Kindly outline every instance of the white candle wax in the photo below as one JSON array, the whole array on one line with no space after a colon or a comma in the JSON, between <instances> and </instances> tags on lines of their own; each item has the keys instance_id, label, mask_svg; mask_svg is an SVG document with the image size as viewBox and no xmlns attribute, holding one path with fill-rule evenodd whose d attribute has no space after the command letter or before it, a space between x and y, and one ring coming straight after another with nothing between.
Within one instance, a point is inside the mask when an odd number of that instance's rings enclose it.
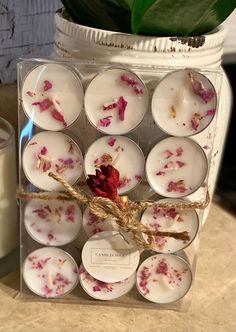
<instances>
[{"instance_id":1,"label":"white candle wax","mask_svg":"<svg viewBox=\"0 0 236 332\"><path fill-rule=\"evenodd\" d=\"M115 221L111 219L105 219L105 220L100 218L91 212L89 208L87 207L84 212L83 215L83 226L84 230L88 237L90 237L95 234L104 231L115 231L119 230L119 227Z\"/></svg>"},{"instance_id":2,"label":"white candle wax","mask_svg":"<svg viewBox=\"0 0 236 332\"><path fill-rule=\"evenodd\" d=\"M72 257L62 249L50 247L46 247L36 250L28 255L25 260L23 266L23 278L27 286L31 291L40 296L49 298L53 298L61 296L66 294L70 292L74 289L77 284L78 280L78 267L76 263Z\"/></svg>"},{"instance_id":3,"label":"white candle wax","mask_svg":"<svg viewBox=\"0 0 236 332\"><path fill-rule=\"evenodd\" d=\"M88 118L95 127L103 133L120 135L124 134L134 129L142 120L148 108L148 92L145 86L138 76L128 70L112 68L114 69L109 69L99 74L92 80L87 89L85 95L85 110Z\"/></svg>"},{"instance_id":4,"label":"white candle wax","mask_svg":"<svg viewBox=\"0 0 236 332\"><path fill-rule=\"evenodd\" d=\"M135 272L137 267L138 267L140 255L138 248L131 243L118 232L114 231L104 231L96 234L89 238L85 244L82 251L82 263L87 272L96 279L108 283L113 283L122 281L130 277Z\"/></svg>"},{"instance_id":5,"label":"white candle wax","mask_svg":"<svg viewBox=\"0 0 236 332\"><path fill-rule=\"evenodd\" d=\"M11 133L4 129L8 128L9 124L7 122L0 118L0 258L6 256L17 244L18 234L17 211L17 206L15 196L17 180L16 177L16 153L15 148L14 133L13 128Z\"/></svg>"},{"instance_id":6,"label":"white candle wax","mask_svg":"<svg viewBox=\"0 0 236 332\"><path fill-rule=\"evenodd\" d=\"M175 255L167 254L157 254L146 259L140 266L137 272L137 276L136 285L138 290L143 297L152 302L162 304L171 303L176 301L182 298L189 290L191 286L192 280L192 275L191 270L188 264L181 258Z\"/></svg>"},{"instance_id":7,"label":"white candle wax","mask_svg":"<svg viewBox=\"0 0 236 332\"><path fill-rule=\"evenodd\" d=\"M80 282L81 285L85 292L90 296L96 299L101 300L113 300L118 298L128 293L133 287L135 283L136 275L135 273L128 278L122 281L114 283L108 283L100 281L92 277L85 269L83 265L81 265L79 270Z\"/></svg>"},{"instance_id":8,"label":"white candle wax","mask_svg":"<svg viewBox=\"0 0 236 332\"><path fill-rule=\"evenodd\" d=\"M95 169L103 164L105 165L110 164L118 170L120 174L120 182L118 188L119 194L123 194L133 189L141 180L143 175L145 162L143 153L139 147L135 142L128 138L123 136L104 136L93 143L89 148L85 156L84 163L84 167L86 175L91 174L95 174Z\"/></svg>"},{"instance_id":9,"label":"white candle wax","mask_svg":"<svg viewBox=\"0 0 236 332\"><path fill-rule=\"evenodd\" d=\"M176 198L186 196L194 192L201 186L205 179L207 172L208 165L205 153L197 143L187 138L173 137L164 139L155 145L147 157L146 166L146 173L149 184L156 192L163 196Z\"/></svg>"},{"instance_id":10,"label":"white candle wax","mask_svg":"<svg viewBox=\"0 0 236 332\"><path fill-rule=\"evenodd\" d=\"M180 210L175 208L161 209L157 207L150 207L145 210L143 214L141 219L141 223L148 225L153 231L157 231L178 232L176 233L187 231L190 238L189 241L184 241L176 239L169 237L165 237L159 236L155 237L155 241L152 249L155 251L165 253L173 253L186 247L193 241L198 231L199 227L199 221L198 216L195 210ZM183 200L164 199L157 202L173 203L184 202Z\"/></svg>"},{"instance_id":11,"label":"white candle wax","mask_svg":"<svg viewBox=\"0 0 236 332\"><path fill-rule=\"evenodd\" d=\"M37 126L45 130L59 131L65 128L72 124L79 116L83 106L83 89L79 77L67 66L56 64L44 64L33 69L26 77L23 83L22 92L22 104L26 114Z\"/></svg>"},{"instance_id":12,"label":"white candle wax","mask_svg":"<svg viewBox=\"0 0 236 332\"><path fill-rule=\"evenodd\" d=\"M31 183L37 187L47 191L57 190L61 190L64 188L58 182L48 176L48 172L52 172L62 177L71 184L74 184L82 174L83 170L82 164L83 164L82 154L77 144L69 136L59 132L54 132L44 131L46 132L41 132L32 137L25 147L22 158L23 168L26 175Z\"/></svg>"},{"instance_id":13,"label":"white candle wax","mask_svg":"<svg viewBox=\"0 0 236 332\"><path fill-rule=\"evenodd\" d=\"M24 213L24 224L27 231L33 239L40 243L44 245L55 246L61 246L69 243L73 241L78 235L82 222L82 214L78 206L75 202L71 201L49 200L45 200L35 199L28 202L25 208Z\"/></svg>"},{"instance_id":14,"label":"white candle wax","mask_svg":"<svg viewBox=\"0 0 236 332\"><path fill-rule=\"evenodd\" d=\"M207 127L212 120L216 112L217 102L216 92L212 84L207 77L197 72L187 69L189 70L179 70L166 75L157 86L154 92L152 100L152 111L153 117L157 125L164 131L174 136L189 136L198 133Z\"/></svg>"}]
</instances>

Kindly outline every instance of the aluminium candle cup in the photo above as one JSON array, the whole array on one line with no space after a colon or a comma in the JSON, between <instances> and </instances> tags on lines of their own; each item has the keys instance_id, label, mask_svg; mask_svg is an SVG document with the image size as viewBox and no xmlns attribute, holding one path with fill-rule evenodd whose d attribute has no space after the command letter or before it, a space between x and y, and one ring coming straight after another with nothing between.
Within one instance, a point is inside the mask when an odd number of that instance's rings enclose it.
<instances>
[{"instance_id":1,"label":"aluminium candle cup","mask_svg":"<svg viewBox=\"0 0 236 332\"><path fill-rule=\"evenodd\" d=\"M41 244L48 246L63 246L75 240L80 230L82 222L82 214L78 205L78 204L73 201L49 200L34 199L29 201L25 207L24 212L24 224L27 232L34 240Z\"/></svg>"},{"instance_id":2,"label":"aluminium candle cup","mask_svg":"<svg viewBox=\"0 0 236 332\"><path fill-rule=\"evenodd\" d=\"M162 140L153 147L148 156L146 162L146 174L148 182L154 191L163 196L170 198L180 198L191 194L201 187L206 177L208 168L207 159L204 150L193 140L188 138L176 137L169 137Z\"/></svg>"},{"instance_id":3,"label":"aluminium candle cup","mask_svg":"<svg viewBox=\"0 0 236 332\"><path fill-rule=\"evenodd\" d=\"M106 283L101 281L94 278L87 272L83 266L83 264L80 265L79 272L80 284L84 291L91 297L98 300L113 300L118 298L128 293L132 289L135 284L136 278L136 273L133 274L128 278L122 281L114 283Z\"/></svg>"},{"instance_id":4,"label":"aluminium candle cup","mask_svg":"<svg viewBox=\"0 0 236 332\"><path fill-rule=\"evenodd\" d=\"M90 83L85 92L85 111L88 118L91 123L95 128L103 133L113 135L123 135L133 130L141 123L148 108L149 97L147 88L140 78L134 73L128 70L119 68L110 68L96 75Z\"/></svg>"},{"instance_id":5,"label":"aluminium candle cup","mask_svg":"<svg viewBox=\"0 0 236 332\"><path fill-rule=\"evenodd\" d=\"M28 288L34 293L42 297L51 298L59 297L70 293L76 286L79 280L78 273L78 266L72 256L63 250L55 247L44 247L30 253L26 258L23 264L22 269L23 278Z\"/></svg>"},{"instance_id":6,"label":"aluminium candle cup","mask_svg":"<svg viewBox=\"0 0 236 332\"><path fill-rule=\"evenodd\" d=\"M97 216L90 211L89 207L87 207L84 212L82 220L83 228L87 236L90 237L95 234L104 231L118 231L119 227L115 221L111 219L102 219Z\"/></svg>"},{"instance_id":7,"label":"aluminium candle cup","mask_svg":"<svg viewBox=\"0 0 236 332\"><path fill-rule=\"evenodd\" d=\"M127 137L123 136L103 136L90 145L86 153L84 159L84 167L85 175L88 176L88 174L95 174L95 170L100 167L98 166L111 164L113 166L119 171L120 175L120 181L118 187L118 193L123 194L128 192L136 187L141 181L143 176L144 170L145 159L142 151L138 145L133 141Z\"/></svg>"},{"instance_id":8,"label":"aluminium candle cup","mask_svg":"<svg viewBox=\"0 0 236 332\"><path fill-rule=\"evenodd\" d=\"M89 238L85 244L82 251L82 263L87 272L94 278L103 282L110 283L114 283L122 281L134 274L138 266L140 257L139 249L131 243L129 243L118 231L104 231L96 234Z\"/></svg>"},{"instance_id":9,"label":"aluminium candle cup","mask_svg":"<svg viewBox=\"0 0 236 332\"><path fill-rule=\"evenodd\" d=\"M160 304L166 304L175 302L179 300L185 296L188 292L191 286L192 282L192 273L191 269L189 265L184 259L172 254L156 254L146 259L139 267L137 271L136 284L137 289L143 297L149 301Z\"/></svg>"},{"instance_id":10,"label":"aluminium candle cup","mask_svg":"<svg viewBox=\"0 0 236 332\"><path fill-rule=\"evenodd\" d=\"M47 176L50 171L63 178L72 185L77 182L77 181L83 172L83 159L81 151L79 147L71 137L61 132L55 132L43 131L33 136L27 143L23 151L22 162L24 172L29 181L35 186L46 191L59 191L63 189L63 186L55 180Z\"/></svg>"},{"instance_id":11,"label":"aluminium candle cup","mask_svg":"<svg viewBox=\"0 0 236 332\"><path fill-rule=\"evenodd\" d=\"M67 66L58 64L44 64L34 68L26 77L23 83L21 96L23 108L28 118L32 120L35 125L42 129L47 130L57 131L65 129L76 121L81 113L83 106L83 102L84 96L82 84L77 74Z\"/></svg>"},{"instance_id":12,"label":"aluminium candle cup","mask_svg":"<svg viewBox=\"0 0 236 332\"><path fill-rule=\"evenodd\" d=\"M179 210L176 208L161 209L157 207L148 207L144 212L141 218L141 223L147 225L153 230L172 232L182 232L187 231L190 237L190 241L184 241L176 239L169 237L156 236L153 244L152 250L162 253L173 253L183 249L190 245L195 238L198 232L199 228L199 219L197 214L195 210ZM185 202L184 200L176 199L163 199L158 201L158 203L172 203Z\"/></svg>"},{"instance_id":13,"label":"aluminium candle cup","mask_svg":"<svg viewBox=\"0 0 236 332\"><path fill-rule=\"evenodd\" d=\"M213 85L207 77L200 73L189 69L182 69L168 74L163 78L157 86L153 94L152 101L152 113L155 123L165 132L174 136L189 136L197 134L209 126L215 115L217 106L217 97L215 89Z\"/></svg>"}]
</instances>

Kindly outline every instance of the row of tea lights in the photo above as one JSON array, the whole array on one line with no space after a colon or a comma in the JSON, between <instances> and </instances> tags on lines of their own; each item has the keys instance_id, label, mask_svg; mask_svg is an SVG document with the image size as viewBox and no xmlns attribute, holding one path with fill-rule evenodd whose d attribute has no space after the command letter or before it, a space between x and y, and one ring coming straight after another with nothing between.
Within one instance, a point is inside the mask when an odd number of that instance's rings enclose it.
<instances>
[{"instance_id":1,"label":"row of tea lights","mask_svg":"<svg viewBox=\"0 0 236 332\"><path fill-rule=\"evenodd\" d=\"M90 81L84 94L83 87L79 74L68 66L50 63L38 66L29 73L23 82L21 99L23 108L27 116L41 129L55 131L63 130L74 123L79 117L83 108L90 122L97 130L109 135L124 135L136 128L142 121L149 107L149 92L145 84L138 75L129 70L121 68L110 68L99 73ZM215 88L208 78L199 72L187 69L182 69L167 74L158 84L153 93L151 103L152 116L156 124L165 132L173 136L189 136L199 133L209 125L215 115L217 106L217 98Z\"/></svg>"},{"instance_id":2,"label":"row of tea lights","mask_svg":"<svg viewBox=\"0 0 236 332\"><path fill-rule=\"evenodd\" d=\"M84 170L85 175L91 174L95 174L95 170L102 165L112 165L120 172L120 180L118 188L119 194L124 194L135 188L142 181L145 171L148 182L155 192L163 196L174 198L184 197L196 191L204 183L208 168L208 162L204 151L196 142L188 138L176 137L171 137L163 139L154 146L147 157L146 162L142 151L138 145L128 137L122 136L104 136L96 140L88 149L83 159L82 153L77 143L68 135L61 132L42 131L31 138L27 143L24 149L22 159L22 163L24 171L27 177L32 184L41 189L47 191L54 191L63 189L61 185L47 175L50 171L62 177L71 185L75 184L82 175Z\"/></svg>"}]
</instances>

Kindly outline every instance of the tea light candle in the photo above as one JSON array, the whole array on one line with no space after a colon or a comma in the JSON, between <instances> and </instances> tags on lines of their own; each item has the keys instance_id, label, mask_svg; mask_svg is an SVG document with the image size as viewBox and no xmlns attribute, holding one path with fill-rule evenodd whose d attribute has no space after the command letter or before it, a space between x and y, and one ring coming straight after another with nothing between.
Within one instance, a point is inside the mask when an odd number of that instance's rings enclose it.
<instances>
[{"instance_id":1,"label":"tea light candle","mask_svg":"<svg viewBox=\"0 0 236 332\"><path fill-rule=\"evenodd\" d=\"M207 77L200 73L189 69L185 69L172 72L163 78L155 89L152 100L152 114L155 122L162 130L173 136L190 136L198 133L207 127L211 122L216 112L217 100L215 88Z\"/></svg>"},{"instance_id":2,"label":"tea light candle","mask_svg":"<svg viewBox=\"0 0 236 332\"><path fill-rule=\"evenodd\" d=\"M192 275L191 270L188 264L181 258L175 255L167 254L157 254L146 259L140 266L137 272L136 286L141 295L148 300L152 302L162 304L171 303L176 301L182 298L189 290L191 286L192 280Z\"/></svg>"},{"instance_id":3,"label":"tea light candle","mask_svg":"<svg viewBox=\"0 0 236 332\"><path fill-rule=\"evenodd\" d=\"M84 212L83 215L83 227L85 232L88 237L90 237L95 234L104 231L118 231L119 227L114 220L110 219L105 219L105 220L100 218L91 212L89 208L87 207Z\"/></svg>"},{"instance_id":4,"label":"tea light candle","mask_svg":"<svg viewBox=\"0 0 236 332\"><path fill-rule=\"evenodd\" d=\"M145 210L143 214L141 219L141 223L149 226L153 231L182 232L187 231L189 235L190 239L188 241L184 241L176 239L169 237L156 236L152 249L155 251L165 253L173 253L182 249L188 246L194 239L198 231L199 227L199 221L198 216L195 210L181 210L174 208L165 209L161 209L157 207L150 207ZM157 202L161 202L172 203L184 202L183 200L171 199L163 199Z\"/></svg>"},{"instance_id":5,"label":"tea light candle","mask_svg":"<svg viewBox=\"0 0 236 332\"><path fill-rule=\"evenodd\" d=\"M187 138L173 137L164 139L155 145L147 157L146 166L146 171L147 179L151 187L158 193L163 196L175 198L186 196L194 192L201 186L205 179L208 167L206 156L202 148L194 141Z\"/></svg>"},{"instance_id":6,"label":"tea light candle","mask_svg":"<svg viewBox=\"0 0 236 332\"><path fill-rule=\"evenodd\" d=\"M63 133L45 131L39 133L32 137L25 147L22 158L23 169L30 182L37 187L47 191L57 190L61 190L64 188L58 182L48 176L48 172L52 172L62 177L71 184L74 184L82 174L83 170L82 166L83 162L82 154L79 147L71 137Z\"/></svg>"},{"instance_id":7,"label":"tea light candle","mask_svg":"<svg viewBox=\"0 0 236 332\"><path fill-rule=\"evenodd\" d=\"M113 68L105 71L97 75L90 83L85 93L85 110L88 118L92 124L94 126L100 131L107 134L111 134L122 135L132 130L140 124L148 108L148 92L146 87L139 77L132 72L124 69Z\"/></svg>"},{"instance_id":8,"label":"tea light candle","mask_svg":"<svg viewBox=\"0 0 236 332\"><path fill-rule=\"evenodd\" d=\"M114 283L122 281L134 274L139 263L140 254L138 248L131 243L118 232L114 231L104 231L96 234L89 238L89 239L85 244L82 251L82 263L87 272L94 278L103 282L110 283Z\"/></svg>"},{"instance_id":9,"label":"tea light candle","mask_svg":"<svg viewBox=\"0 0 236 332\"><path fill-rule=\"evenodd\" d=\"M79 270L80 282L81 285L84 290L87 294L95 299L102 300L113 300L118 298L128 293L133 287L135 283L136 278L136 274L135 273L128 278L122 281L114 283L108 283L100 281L94 278L87 272L83 266L84 265L81 265Z\"/></svg>"},{"instance_id":10,"label":"tea light candle","mask_svg":"<svg viewBox=\"0 0 236 332\"><path fill-rule=\"evenodd\" d=\"M135 142L128 138L123 136L104 136L93 143L89 148L85 156L84 163L84 167L86 175L91 174L95 174L95 169L100 167L103 163L104 165L111 164L118 170L120 174L120 181L118 189L119 194L123 194L133 189L141 180L143 175L145 159L141 149L139 147Z\"/></svg>"},{"instance_id":11,"label":"tea light candle","mask_svg":"<svg viewBox=\"0 0 236 332\"><path fill-rule=\"evenodd\" d=\"M56 64L44 64L33 69L26 77L23 83L22 92L22 102L23 108L27 116L39 127L45 130L49 130L56 131L64 129L76 121L81 112L83 105L83 88L78 76L67 66Z\"/></svg>"},{"instance_id":12,"label":"tea light candle","mask_svg":"<svg viewBox=\"0 0 236 332\"><path fill-rule=\"evenodd\" d=\"M24 262L23 267L23 278L28 288L33 292L41 297L52 298L58 297L70 293L74 289L77 284L78 280L78 267L76 263L72 257L62 249L50 247L45 247L34 251L27 256Z\"/></svg>"},{"instance_id":13,"label":"tea light candle","mask_svg":"<svg viewBox=\"0 0 236 332\"><path fill-rule=\"evenodd\" d=\"M44 200L35 199L28 202L24 211L24 224L27 231L34 240L44 245L55 246L61 246L70 243L77 238L82 222L82 214L77 204L74 201Z\"/></svg>"}]
</instances>

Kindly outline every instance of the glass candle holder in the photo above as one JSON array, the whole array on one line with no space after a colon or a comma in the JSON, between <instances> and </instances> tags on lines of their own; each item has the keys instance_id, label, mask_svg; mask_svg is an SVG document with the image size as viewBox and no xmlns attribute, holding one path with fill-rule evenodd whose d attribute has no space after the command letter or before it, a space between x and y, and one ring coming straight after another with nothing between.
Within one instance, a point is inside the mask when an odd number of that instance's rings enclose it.
<instances>
[{"instance_id":1,"label":"glass candle holder","mask_svg":"<svg viewBox=\"0 0 236 332\"><path fill-rule=\"evenodd\" d=\"M16 247L17 243L18 234L17 215L17 206L15 196L17 182L16 173L16 161L15 138L15 132L11 124L2 118L0 118L0 187L0 259L7 255L9 253ZM0 265L0 271L1 269L1 263Z\"/></svg>"}]
</instances>

